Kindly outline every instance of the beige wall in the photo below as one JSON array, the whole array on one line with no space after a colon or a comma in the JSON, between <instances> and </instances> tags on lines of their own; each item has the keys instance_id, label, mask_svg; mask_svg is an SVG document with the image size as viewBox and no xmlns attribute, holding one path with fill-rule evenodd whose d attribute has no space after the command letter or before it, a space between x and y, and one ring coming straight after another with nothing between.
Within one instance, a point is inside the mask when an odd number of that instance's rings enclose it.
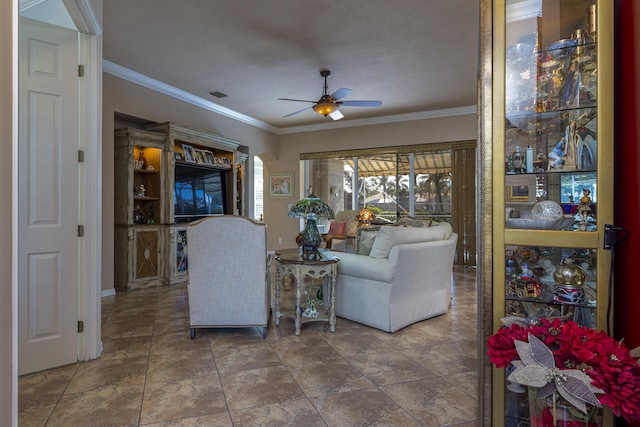
<instances>
[{"instance_id":1,"label":"beige wall","mask_svg":"<svg viewBox=\"0 0 640 427\"><path fill-rule=\"evenodd\" d=\"M279 249L295 246L294 239L299 230L299 220L287 216L289 204L293 203L299 199L302 182L300 178L300 154L304 153L402 145L408 145L469 140L475 140L477 136L477 114L464 115L385 124L364 126L284 135L280 135L280 155L275 161L265 161L265 181L269 173L278 172L294 172L296 197L288 200L265 198L265 221L268 225L268 244L270 249ZM281 237L283 244L277 243Z\"/></svg>"},{"instance_id":2,"label":"beige wall","mask_svg":"<svg viewBox=\"0 0 640 427\"><path fill-rule=\"evenodd\" d=\"M249 155L247 177L252 183L253 177L252 170L253 156L258 155L265 159L277 158L278 152L277 135L197 107L105 73L103 77L103 138L102 163L103 173L102 182L103 188L102 201L103 205L102 252L102 290L112 289L114 285L114 224L113 202L114 198L114 152L113 145L114 113L116 112L156 122L174 122L211 132L239 141ZM250 206L247 212L251 213L253 208L253 189L249 193Z\"/></svg>"},{"instance_id":3,"label":"beige wall","mask_svg":"<svg viewBox=\"0 0 640 427\"><path fill-rule=\"evenodd\" d=\"M13 287L12 270L12 206L12 170L14 119L15 107L13 78L14 74L13 47L18 42L14 41L13 26L18 1L0 1L0 148L4 154L0 158L0 227L0 369L0 425L5 426L15 425L12 421L16 409L17 371L15 367L17 350L13 335L17 327L13 304L16 291Z\"/></svg>"}]
</instances>

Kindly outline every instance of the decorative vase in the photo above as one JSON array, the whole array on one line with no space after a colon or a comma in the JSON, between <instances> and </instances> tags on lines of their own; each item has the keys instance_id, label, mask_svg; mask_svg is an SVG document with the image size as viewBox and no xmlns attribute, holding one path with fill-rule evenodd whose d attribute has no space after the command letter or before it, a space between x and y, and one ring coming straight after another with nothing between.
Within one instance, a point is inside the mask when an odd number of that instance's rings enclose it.
<instances>
[{"instance_id":1,"label":"decorative vase","mask_svg":"<svg viewBox=\"0 0 640 427\"><path fill-rule=\"evenodd\" d=\"M317 222L315 218L308 217L306 221L305 227L302 233L302 246L303 258L308 259L318 259L322 257L318 250L322 242L322 238L317 227Z\"/></svg>"},{"instance_id":2,"label":"decorative vase","mask_svg":"<svg viewBox=\"0 0 640 427\"><path fill-rule=\"evenodd\" d=\"M558 403L558 396L554 405L553 395L540 399L535 398L535 390L529 388L529 395L530 427L602 427L602 410L599 408L594 408L588 405L589 414L585 414L571 406Z\"/></svg>"}]
</instances>

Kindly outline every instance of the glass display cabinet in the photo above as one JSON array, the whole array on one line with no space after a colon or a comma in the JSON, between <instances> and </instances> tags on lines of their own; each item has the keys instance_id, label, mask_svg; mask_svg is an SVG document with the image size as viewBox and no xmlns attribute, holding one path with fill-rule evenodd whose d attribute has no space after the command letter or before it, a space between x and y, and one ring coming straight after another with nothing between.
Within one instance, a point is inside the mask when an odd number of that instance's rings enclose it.
<instances>
[{"instance_id":1,"label":"glass display cabinet","mask_svg":"<svg viewBox=\"0 0 640 427\"><path fill-rule=\"evenodd\" d=\"M613 2L606 0L493 0L492 93L492 175L493 330L499 329L503 317L516 316L530 322L542 317L570 319L582 325L604 330L611 329L608 294L609 290L610 252L604 249L604 229L613 219ZM507 383L505 369L493 369L493 403L492 414L494 425L515 426L529 425L527 389Z\"/></svg>"}]
</instances>

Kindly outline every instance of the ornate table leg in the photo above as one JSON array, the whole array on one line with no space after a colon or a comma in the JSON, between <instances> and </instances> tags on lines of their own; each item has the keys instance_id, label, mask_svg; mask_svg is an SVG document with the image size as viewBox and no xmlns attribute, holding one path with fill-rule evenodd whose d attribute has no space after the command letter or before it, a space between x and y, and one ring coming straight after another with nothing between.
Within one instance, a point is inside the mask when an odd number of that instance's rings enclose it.
<instances>
[{"instance_id":1,"label":"ornate table leg","mask_svg":"<svg viewBox=\"0 0 640 427\"><path fill-rule=\"evenodd\" d=\"M275 318L275 325L279 327L279 320L281 315L280 312L280 287L281 283L280 278L281 264L277 260L276 273L275 279L276 281L275 289L276 293L276 303L274 316Z\"/></svg>"},{"instance_id":2,"label":"ornate table leg","mask_svg":"<svg viewBox=\"0 0 640 427\"><path fill-rule=\"evenodd\" d=\"M295 311L295 335L299 336L301 332L301 282L303 281L301 276L302 274L300 266L296 266L295 269L296 302Z\"/></svg>"},{"instance_id":3,"label":"ornate table leg","mask_svg":"<svg viewBox=\"0 0 640 427\"><path fill-rule=\"evenodd\" d=\"M330 332L335 332L336 317L335 312L335 299L336 301L335 292L335 288L337 276L337 264L332 264L330 270L331 271L330 276L330 297L329 318Z\"/></svg>"}]
</instances>

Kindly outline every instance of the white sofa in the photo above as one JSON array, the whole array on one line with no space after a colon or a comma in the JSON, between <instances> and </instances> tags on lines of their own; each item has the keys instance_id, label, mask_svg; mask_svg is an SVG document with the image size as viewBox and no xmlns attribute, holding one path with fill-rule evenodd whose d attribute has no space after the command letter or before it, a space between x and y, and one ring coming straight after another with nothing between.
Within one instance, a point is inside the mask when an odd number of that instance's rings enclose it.
<instances>
[{"instance_id":1,"label":"white sofa","mask_svg":"<svg viewBox=\"0 0 640 427\"><path fill-rule=\"evenodd\" d=\"M395 226L381 226L375 237L369 255L358 253L354 254L328 251L327 253L340 258L336 290L336 315L341 317L389 332L393 332L416 322L446 313L450 305L451 295L451 276L458 234L452 233L449 223L442 224L424 228Z\"/></svg>"}]
</instances>

